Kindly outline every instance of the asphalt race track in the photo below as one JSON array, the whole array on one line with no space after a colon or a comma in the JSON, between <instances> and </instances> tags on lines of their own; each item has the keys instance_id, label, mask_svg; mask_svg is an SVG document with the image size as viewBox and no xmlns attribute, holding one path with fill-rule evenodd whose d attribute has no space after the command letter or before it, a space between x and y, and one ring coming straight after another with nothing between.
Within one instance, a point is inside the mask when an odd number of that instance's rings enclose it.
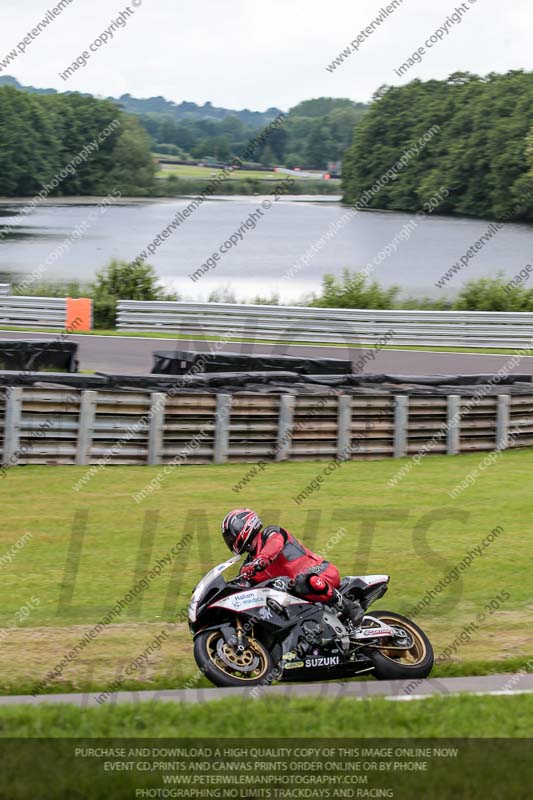
<instances>
[{"instance_id":1,"label":"asphalt race track","mask_svg":"<svg viewBox=\"0 0 533 800\"><path fill-rule=\"evenodd\" d=\"M533 674L519 673L469 677L404 681L366 681L307 683L295 683L261 687L252 696L250 688L221 688L120 692L104 696L104 700L100 703L96 700L103 695L94 693L28 695L0 697L0 706L62 704L84 707L106 704L152 702L157 701L181 703L201 703L232 698L244 697L247 703L252 697L286 697L297 698L311 696L332 700L346 698L357 700L380 696L392 701L405 701L422 699L432 695L455 695L463 693L486 695L512 695L533 693Z\"/></svg>"},{"instance_id":2,"label":"asphalt race track","mask_svg":"<svg viewBox=\"0 0 533 800\"><path fill-rule=\"evenodd\" d=\"M286 347L281 345L225 343L150 338L88 335L72 335L65 338L79 343L80 370L89 370L119 374L149 374L152 367L152 353L157 350L181 350L208 351L217 343L217 352L256 353L290 355L304 355L346 359L350 357L358 373L379 373L409 375L460 374L495 374L509 359L510 355L494 355L393 350L381 350L377 352L364 348L341 348L333 346L319 346L297 345ZM0 331L0 339L54 339L57 334ZM509 372L533 375L533 357L524 357Z\"/></svg>"}]
</instances>

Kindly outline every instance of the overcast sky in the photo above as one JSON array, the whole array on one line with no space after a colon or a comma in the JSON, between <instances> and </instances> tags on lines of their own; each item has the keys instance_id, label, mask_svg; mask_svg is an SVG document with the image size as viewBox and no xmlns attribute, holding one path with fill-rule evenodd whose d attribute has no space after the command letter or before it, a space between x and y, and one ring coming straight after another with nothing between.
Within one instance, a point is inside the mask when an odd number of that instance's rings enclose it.
<instances>
[{"instance_id":1,"label":"overcast sky","mask_svg":"<svg viewBox=\"0 0 533 800\"><path fill-rule=\"evenodd\" d=\"M74 0L10 65L0 68L0 75L11 74L24 84L117 96L127 93L140 97L160 95L178 102L186 100L240 109L246 107L259 111L274 105L285 110L304 99L321 96L347 97L365 102L382 83L400 85L414 78L443 78L453 71L466 70L482 74L520 68L532 69L533 0L463 0L467 9L460 24L453 25L444 39L425 53L424 58L401 78L394 71L437 30L461 3L448 0L404 0L371 36L332 74L325 68L387 5L387 0L264 0L129 0L132 13L125 27L117 29L111 42L92 53L88 63L65 82L59 76L127 6L124 0ZM0 63L59 0L1 0Z\"/></svg>"}]
</instances>

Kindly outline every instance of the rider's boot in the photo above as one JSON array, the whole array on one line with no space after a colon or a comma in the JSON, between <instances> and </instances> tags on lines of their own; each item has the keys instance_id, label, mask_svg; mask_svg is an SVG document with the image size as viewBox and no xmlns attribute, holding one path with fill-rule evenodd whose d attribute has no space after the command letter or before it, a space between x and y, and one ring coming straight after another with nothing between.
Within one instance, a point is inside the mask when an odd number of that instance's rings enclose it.
<instances>
[{"instance_id":1,"label":"rider's boot","mask_svg":"<svg viewBox=\"0 0 533 800\"><path fill-rule=\"evenodd\" d=\"M349 599L336 590L334 590L334 595L331 602L337 609L342 620L345 620L351 623L354 629L359 628L364 616L364 611L359 602L357 601L353 601Z\"/></svg>"}]
</instances>

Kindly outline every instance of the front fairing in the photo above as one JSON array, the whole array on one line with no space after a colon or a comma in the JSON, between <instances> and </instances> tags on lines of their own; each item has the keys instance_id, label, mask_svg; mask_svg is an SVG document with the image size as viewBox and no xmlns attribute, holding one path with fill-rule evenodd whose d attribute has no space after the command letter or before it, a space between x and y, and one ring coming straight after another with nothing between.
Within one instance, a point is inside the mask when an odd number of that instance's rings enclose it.
<instances>
[{"instance_id":1,"label":"front fairing","mask_svg":"<svg viewBox=\"0 0 533 800\"><path fill-rule=\"evenodd\" d=\"M241 557L237 555L210 570L198 584L192 594L188 609L189 622L192 626L197 621L199 608L202 604L202 600L209 590L218 582L220 582L220 589L224 588L225 582L222 577L223 572L238 562Z\"/></svg>"}]
</instances>

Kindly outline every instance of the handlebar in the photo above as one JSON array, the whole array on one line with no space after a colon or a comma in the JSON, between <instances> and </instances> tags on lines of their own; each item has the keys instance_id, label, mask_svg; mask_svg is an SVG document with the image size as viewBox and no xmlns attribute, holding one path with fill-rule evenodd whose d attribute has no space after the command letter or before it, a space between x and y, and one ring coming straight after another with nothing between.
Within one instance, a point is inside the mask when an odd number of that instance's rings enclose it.
<instances>
[{"instance_id":1,"label":"handlebar","mask_svg":"<svg viewBox=\"0 0 533 800\"><path fill-rule=\"evenodd\" d=\"M230 584L234 584L238 583L242 584L246 586L253 586L252 582L241 576L237 576L226 583Z\"/></svg>"}]
</instances>

